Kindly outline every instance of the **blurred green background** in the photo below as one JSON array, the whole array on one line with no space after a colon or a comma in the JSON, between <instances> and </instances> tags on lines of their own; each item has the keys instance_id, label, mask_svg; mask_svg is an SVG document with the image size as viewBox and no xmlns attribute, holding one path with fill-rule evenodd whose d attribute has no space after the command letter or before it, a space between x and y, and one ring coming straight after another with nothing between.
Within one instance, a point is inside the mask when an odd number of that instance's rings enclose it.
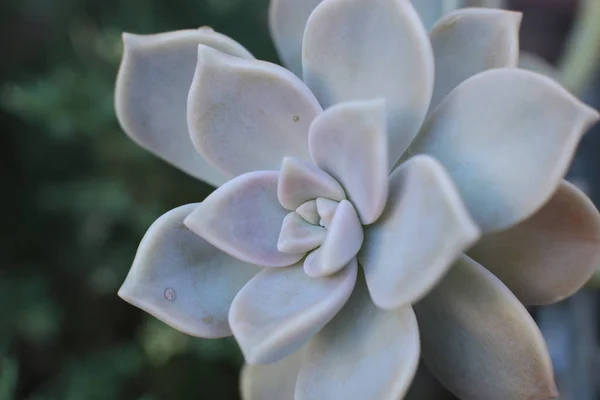
<instances>
[{"instance_id":1,"label":"blurred green background","mask_svg":"<svg viewBox=\"0 0 600 400\"><path fill-rule=\"evenodd\" d=\"M121 54L121 32L150 33L209 25L238 39L259 58L276 61L267 26L267 0L179 0L166 2L154 0L101 1L87 0L3 0L0 4L0 130L0 171L3 189L0 198L3 210L0 261L0 400L25 399L87 400L130 399L238 399L238 371L243 359L230 341L204 341L186 337L120 300L116 293L128 270L138 244L146 229L158 216L177 205L202 200L212 188L194 180L135 146L122 132L115 119L113 105L113 86Z\"/></svg>"},{"instance_id":2,"label":"blurred green background","mask_svg":"<svg viewBox=\"0 0 600 400\"><path fill-rule=\"evenodd\" d=\"M0 1L0 177L3 186L0 258L0 400L24 399L41 400L73 400L238 399L238 374L243 358L230 340L205 341L186 337L117 298L116 293L129 268L137 246L146 229L159 215L178 205L201 200L213 189L188 177L134 145L120 130L113 111L113 86L121 54L121 32L151 33L209 25L239 41L260 59L277 61L267 28L267 0L19 0ZM574 10L572 1L514 1L514 8L530 9L533 17L526 13L523 45L554 62L561 53L565 34L571 26Z\"/></svg>"}]
</instances>

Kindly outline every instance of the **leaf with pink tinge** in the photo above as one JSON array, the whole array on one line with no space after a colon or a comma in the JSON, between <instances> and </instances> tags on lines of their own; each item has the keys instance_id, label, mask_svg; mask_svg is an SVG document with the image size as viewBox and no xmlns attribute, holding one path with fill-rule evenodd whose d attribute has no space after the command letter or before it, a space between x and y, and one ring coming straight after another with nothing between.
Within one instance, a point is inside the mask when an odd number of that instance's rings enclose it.
<instances>
[{"instance_id":1,"label":"leaf with pink tinge","mask_svg":"<svg viewBox=\"0 0 600 400\"><path fill-rule=\"evenodd\" d=\"M278 171L259 171L245 174L231 180L209 195L201 205L185 219L185 224L194 232L223 251L245 262L268 267L281 267L294 264L301 259L302 255L283 253L277 249L277 243L283 221L288 213L279 203L277 196L277 189Z\"/></svg>"},{"instance_id":2,"label":"leaf with pink tinge","mask_svg":"<svg viewBox=\"0 0 600 400\"><path fill-rule=\"evenodd\" d=\"M249 59L254 58L245 48L233 40L208 28L202 28L195 30L186 30L150 35L123 34L124 53L115 88L115 100L116 114L123 129L136 143L189 174L217 186L226 181L226 176L205 160L193 147L190 139L186 116L186 103L197 60L197 45L203 44L230 55Z\"/></svg>"},{"instance_id":3,"label":"leaf with pink tinge","mask_svg":"<svg viewBox=\"0 0 600 400\"><path fill-rule=\"evenodd\" d=\"M224 171L234 176L254 170L279 170L283 156L290 156L309 161L307 141L308 129L312 121L322 110L316 98L300 79L288 70L271 63L228 56L205 46L198 46L198 63L188 98L187 109L188 123L193 144L206 159Z\"/></svg>"},{"instance_id":4,"label":"leaf with pink tinge","mask_svg":"<svg viewBox=\"0 0 600 400\"><path fill-rule=\"evenodd\" d=\"M319 277L329 275L337 272L355 257L360 249L364 239L362 227L356 211L350 202L346 200L342 200L338 206L331 222L327 229L327 233L324 241L320 248L311 253L305 261L304 266L305 272L312 277Z\"/></svg>"},{"instance_id":5,"label":"leaf with pink tinge","mask_svg":"<svg viewBox=\"0 0 600 400\"><path fill-rule=\"evenodd\" d=\"M454 11L440 20L430 32L430 37L436 61L436 73L434 89L430 110L434 109L453 89L466 79L480 72L493 68L516 67L519 59L519 28L522 17L521 13L495 9L473 8L467 8Z\"/></svg>"},{"instance_id":6,"label":"leaf with pink tinge","mask_svg":"<svg viewBox=\"0 0 600 400\"><path fill-rule=\"evenodd\" d=\"M466 80L453 90L428 118L421 132L410 148L411 154L425 153L433 156L444 165L457 187L471 215L484 233L505 229L530 216L546 202L556 190L572 158L575 148L584 132L598 119L598 113L575 98L557 83L542 75L514 68L502 68L485 71Z\"/></svg>"},{"instance_id":7,"label":"leaf with pink tinge","mask_svg":"<svg viewBox=\"0 0 600 400\"><path fill-rule=\"evenodd\" d=\"M414 313L410 306L392 312L378 309L370 300L364 281L360 278L349 301L334 319L317 334L308 344L296 386L296 400L321 400L325 399L362 400L397 400L402 398L409 386L419 363L419 331Z\"/></svg>"},{"instance_id":8,"label":"leaf with pink tinge","mask_svg":"<svg viewBox=\"0 0 600 400\"><path fill-rule=\"evenodd\" d=\"M283 222L277 246L279 251L294 254L303 254L320 246L326 236L326 231L323 227L311 224L295 212L287 214Z\"/></svg>"},{"instance_id":9,"label":"leaf with pink tinge","mask_svg":"<svg viewBox=\"0 0 600 400\"><path fill-rule=\"evenodd\" d=\"M269 11L269 24L271 35L278 53L284 65L298 76L302 78L302 41L307 20L314 9L322 0L271 0Z\"/></svg>"},{"instance_id":10,"label":"leaf with pink tinge","mask_svg":"<svg viewBox=\"0 0 600 400\"><path fill-rule=\"evenodd\" d=\"M305 203L296 209L296 212L305 219L305 220L314 225L319 225L320 217L318 211L317 204L316 200L312 200Z\"/></svg>"},{"instance_id":11,"label":"leaf with pink tinge","mask_svg":"<svg viewBox=\"0 0 600 400\"><path fill-rule=\"evenodd\" d=\"M295 388L298 374L302 363L303 355L302 349L276 363L264 365L246 365L242 368L240 385L243 400L294 400Z\"/></svg>"},{"instance_id":12,"label":"leaf with pink tinge","mask_svg":"<svg viewBox=\"0 0 600 400\"><path fill-rule=\"evenodd\" d=\"M286 268L263 270L252 279L240 291L233 301L229 316L231 328L241 348L248 364L267 364L281 360L299 349L330 321L346 303L355 285L357 274L357 265L354 261L338 274L318 279L308 278L300 264Z\"/></svg>"},{"instance_id":13,"label":"leaf with pink tinge","mask_svg":"<svg viewBox=\"0 0 600 400\"><path fill-rule=\"evenodd\" d=\"M384 208L388 190L387 136L385 114L385 102L381 100L349 102L333 106L317 117L311 126L308 139L310 154L317 166L335 178L343 187L349 200L353 203L363 224L370 224L379 217Z\"/></svg>"},{"instance_id":14,"label":"leaf with pink tinge","mask_svg":"<svg viewBox=\"0 0 600 400\"><path fill-rule=\"evenodd\" d=\"M283 207L289 210L294 210L306 202L317 198L318 197L323 197L339 201L346 197L343 189L337 181L328 174L311 163L307 163L290 157L285 157L283 160L279 178L278 189L278 198Z\"/></svg>"},{"instance_id":15,"label":"leaf with pink tinge","mask_svg":"<svg viewBox=\"0 0 600 400\"><path fill-rule=\"evenodd\" d=\"M139 246L133 265L119 292L121 298L151 314L165 323L183 332L197 337L212 338L226 337L231 335L227 317L230 305L235 295L250 278L260 271L259 267L242 262L224 253L190 231L183 225L183 221L199 204L189 204L169 211L154 222L145 235Z\"/></svg>"},{"instance_id":16,"label":"leaf with pink tinge","mask_svg":"<svg viewBox=\"0 0 600 400\"><path fill-rule=\"evenodd\" d=\"M558 190L547 204L528 219L507 230L493 234L485 235L468 254L501 279L525 305L542 305L554 303L571 295L581 288L592 276L600 264L600 215L591 200L580 190L564 180Z\"/></svg>"},{"instance_id":17,"label":"leaf with pink tinge","mask_svg":"<svg viewBox=\"0 0 600 400\"><path fill-rule=\"evenodd\" d=\"M389 145L388 168L392 167L404 152L418 132L427 112L433 88L434 76L434 58L427 33L411 3L406 0L327 0L317 6L308 20L303 41L303 70L304 80L325 108L347 101L381 98L386 99Z\"/></svg>"},{"instance_id":18,"label":"leaf with pink tinge","mask_svg":"<svg viewBox=\"0 0 600 400\"><path fill-rule=\"evenodd\" d=\"M430 290L443 276L459 255L479 238L479 230L470 217L450 177L441 165L434 159L428 156L417 156L410 159L390 175L390 194L386 208L380 219L373 225L365 228L365 242L359 254L359 262L364 268L367 283L374 302L381 308L392 309L416 302Z\"/></svg>"},{"instance_id":19,"label":"leaf with pink tinge","mask_svg":"<svg viewBox=\"0 0 600 400\"><path fill-rule=\"evenodd\" d=\"M530 399L551 399L557 396L553 375L552 363L542 334L525 308L503 283L478 263L463 255L449 272L415 308L421 334L422 355L426 365L441 383L460 399L487 400Z\"/></svg>"}]
</instances>

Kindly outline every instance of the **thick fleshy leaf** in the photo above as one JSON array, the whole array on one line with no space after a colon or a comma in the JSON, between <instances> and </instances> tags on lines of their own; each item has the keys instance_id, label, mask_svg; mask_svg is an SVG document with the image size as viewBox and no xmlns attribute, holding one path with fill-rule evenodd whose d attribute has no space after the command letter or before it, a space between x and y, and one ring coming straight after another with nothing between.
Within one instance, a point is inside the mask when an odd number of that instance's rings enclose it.
<instances>
[{"instance_id":1,"label":"thick fleshy leaf","mask_svg":"<svg viewBox=\"0 0 600 400\"><path fill-rule=\"evenodd\" d=\"M434 109L453 89L466 79L480 72L493 68L516 67L519 59L519 28L522 15L516 12L495 9L473 8L466 8L452 12L437 23L430 33L430 37L435 57L435 67L436 71L434 89L430 110Z\"/></svg>"},{"instance_id":2,"label":"thick fleshy leaf","mask_svg":"<svg viewBox=\"0 0 600 400\"><path fill-rule=\"evenodd\" d=\"M281 205L289 210L294 210L306 202L317 198L318 197L323 197L339 201L346 197L343 189L337 181L328 174L311 163L307 163L290 157L284 157L280 173L278 185L278 197Z\"/></svg>"},{"instance_id":3,"label":"thick fleshy leaf","mask_svg":"<svg viewBox=\"0 0 600 400\"><path fill-rule=\"evenodd\" d=\"M295 400L316 400L329 399L362 400L370 399L385 400L400 400L409 387L419 362L419 331L413 309L406 307L392 312L378 309L371 301L362 278L358 283L349 301L335 318L317 334L307 347L304 360L298 377Z\"/></svg>"},{"instance_id":4,"label":"thick fleshy leaf","mask_svg":"<svg viewBox=\"0 0 600 400\"><path fill-rule=\"evenodd\" d=\"M532 72L516 69L495 69L483 72L466 80L453 90L428 118L423 129L411 147L411 154L424 153L432 155L446 167L458 188L472 216L484 232L502 230L530 216L549 199L556 189L569 164L576 146L582 135L598 118L598 113L577 100L559 85L548 78Z\"/></svg>"},{"instance_id":5,"label":"thick fleshy leaf","mask_svg":"<svg viewBox=\"0 0 600 400\"><path fill-rule=\"evenodd\" d=\"M227 317L230 305L235 295L250 278L261 270L257 267L240 261L224 253L190 231L183 225L183 221L199 204L189 204L170 211L157 219L149 229L141 242L131 269L119 292L121 298L151 314L165 323L185 333L195 336L207 338L216 338L230 336L231 332Z\"/></svg>"},{"instance_id":6,"label":"thick fleshy leaf","mask_svg":"<svg viewBox=\"0 0 600 400\"><path fill-rule=\"evenodd\" d=\"M387 179L388 175L386 119L385 114L385 100L370 100L349 102L333 106L317 117L311 126L308 139L310 154L317 166L332 176L343 185L348 197L356 209L363 224L369 224L375 221L383 211L388 191Z\"/></svg>"},{"instance_id":7,"label":"thick fleshy leaf","mask_svg":"<svg viewBox=\"0 0 600 400\"><path fill-rule=\"evenodd\" d=\"M316 202L318 213L320 217L320 225L327 227L329 226L337 209L339 202L332 200L324 198L317 198Z\"/></svg>"},{"instance_id":8,"label":"thick fleshy leaf","mask_svg":"<svg viewBox=\"0 0 600 400\"><path fill-rule=\"evenodd\" d=\"M297 378L302 362L304 352L302 349L276 363L264 365L246 365L242 368L240 383L242 398L244 400L294 400L295 389Z\"/></svg>"},{"instance_id":9,"label":"thick fleshy leaf","mask_svg":"<svg viewBox=\"0 0 600 400\"><path fill-rule=\"evenodd\" d=\"M419 155L412 158L394 171L390 177L390 194L386 208L380 219L374 225L365 228L365 242L359 254L359 261L364 269L367 283L373 300L379 307L391 310L417 301L429 291L443 276L459 255L479 238L479 230L470 217L450 177L441 165L432 157Z\"/></svg>"},{"instance_id":10,"label":"thick fleshy leaf","mask_svg":"<svg viewBox=\"0 0 600 400\"><path fill-rule=\"evenodd\" d=\"M427 33L411 3L405 0L328 0L318 5L308 20L303 43L303 73L305 82L312 89L324 108L346 101L384 98L387 103L389 167L393 166L418 132L427 112L433 88L434 70L433 54Z\"/></svg>"},{"instance_id":11,"label":"thick fleshy leaf","mask_svg":"<svg viewBox=\"0 0 600 400\"><path fill-rule=\"evenodd\" d=\"M269 11L269 24L271 35L280 58L287 67L298 76L302 78L302 41L307 20L314 9L322 0L271 0Z\"/></svg>"},{"instance_id":12,"label":"thick fleshy leaf","mask_svg":"<svg viewBox=\"0 0 600 400\"><path fill-rule=\"evenodd\" d=\"M458 8L462 5L460 0L412 0L412 4L419 15L426 29L430 29L441 18L446 14Z\"/></svg>"},{"instance_id":13,"label":"thick fleshy leaf","mask_svg":"<svg viewBox=\"0 0 600 400\"><path fill-rule=\"evenodd\" d=\"M473 249L469 250L469 255L479 262L501 279L525 305L544 305L559 301L575 293L589 280L600 265L600 216L596 208L583 192L568 182L563 182L549 202L531 217L508 230L484 236Z\"/></svg>"},{"instance_id":14,"label":"thick fleshy leaf","mask_svg":"<svg viewBox=\"0 0 600 400\"><path fill-rule=\"evenodd\" d=\"M426 365L441 383L461 399L480 400L532 399L550 399L557 395L553 377L552 363L545 343L540 331L526 309L502 282L474 260L463 256L451 269L444 279L415 307L420 329L422 354Z\"/></svg>"},{"instance_id":15,"label":"thick fleshy leaf","mask_svg":"<svg viewBox=\"0 0 600 400\"><path fill-rule=\"evenodd\" d=\"M321 245L326 236L326 229L320 226L311 224L295 212L287 214L283 222L277 246L279 251L288 253L299 254L303 254Z\"/></svg>"},{"instance_id":16,"label":"thick fleshy leaf","mask_svg":"<svg viewBox=\"0 0 600 400\"><path fill-rule=\"evenodd\" d=\"M331 222L327 228L327 234L320 248L311 253L306 259L304 265L305 272L312 277L320 277L336 273L353 259L360 249L364 239L362 226L355 210L351 203L346 200L342 200L338 206Z\"/></svg>"},{"instance_id":17,"label":"thick fleshy leaf","mask_svg":"<svg viewBox=\"0 0 600 400\"><path fill-rule=\"evenodd\" d=\"M229 317L231 328L241 348L248 364L267 364L281 360L299 349L330 321L346 303L355 285L357 274L357 265L354 261L338 274L317 279L310 278L304 272L301 264L281 269L267 269L260 272L244 286L235 298L231 306Z\"/></svg>"},{"instance_id":18,"label":"thick fleshy leaf","mask_svg":"<svg viewBox=\"0 0 600 400\"><path fill-rule=\"evenodd\" d=\"M427 367L421 362L409 389L404 399L402 400L458 400L455 396L450 393L431 373Z\"/></svg>"},{"instance_id":19,"label":"thick fleshy leaf","mask_svg":"<svg viewBox=\"0 0 600 400\"><path fill-rule=\"evenodd\" d=\"M203 44L230 55L249 59L253 56L237 42L208 28L201 28L197 30L186 30L150 35L123 34L124 53L116 84L115 95L116 112L120 123L124 130L136 143L189 174L217 186L227 180L223 174L210 164L193 148L190 139L186 116L186 103L197 60L197 45Z\"/></svg>"},{"instance_id":20,"label":"thick fleshy leaf","mask_svg":"<svg viewBox=\"0 0 600 400\"><path fill-rule=\"evenodd\" d=\"M279 169L284 156L291 156L309 161L307 141L308 129L313 119L322 110L314 96L301 80L288 70L274 64L255 60L247 60L226 55L202 44L198 49L198 63L188 98L188 123L193 144L206 159L224 171L235 176L249 171Z\"/></svg>"},{"instance_id":21,"label":"thick fleshy leaf","mask_svg":"<svg viewBox=\"0 0 600 400\"><path fill-rule=\"evenodd\" d=\"M317 204L316 200L312 200L305 203L296 209L296 212L301 216L308 222L315 225L319 225L320 217L318 211Z\"/></svg>"},{"instance_id":22,"label":"thick fleshy leaf","mask_svg":"<svg viewBox=\"0 0 600 400\"><path fill-rule=\"evenodd\" d=\"M293 254L280 252L276 247L284 218L289 212L280 206L277 196L277 182L279 173L275 171L259 171L245 174L233 179L219 188L206 198L196 210L185 219L185 223L191 230L223 251L245 262L268 267L279 267L292 265L302 258L302 254Z\"/></svg>"}]
</instances>

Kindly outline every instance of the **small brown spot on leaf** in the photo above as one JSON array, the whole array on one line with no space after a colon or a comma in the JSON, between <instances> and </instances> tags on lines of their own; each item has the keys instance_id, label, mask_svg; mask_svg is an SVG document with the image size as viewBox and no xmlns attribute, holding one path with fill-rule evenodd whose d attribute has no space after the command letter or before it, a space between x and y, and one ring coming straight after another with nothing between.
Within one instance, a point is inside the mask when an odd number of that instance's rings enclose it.
<instances>
[{"instance_id":1,"label":"small brown spot on leaf","mask_svg":"<svg viewBox=\"0 0 600 400\"><path fill-rule=\"evenodd\" d=\"M214 318L211 316L207 316L202 318L203 323L207 325L210 325L214 323Z\"/></svg>"}]
</instances>

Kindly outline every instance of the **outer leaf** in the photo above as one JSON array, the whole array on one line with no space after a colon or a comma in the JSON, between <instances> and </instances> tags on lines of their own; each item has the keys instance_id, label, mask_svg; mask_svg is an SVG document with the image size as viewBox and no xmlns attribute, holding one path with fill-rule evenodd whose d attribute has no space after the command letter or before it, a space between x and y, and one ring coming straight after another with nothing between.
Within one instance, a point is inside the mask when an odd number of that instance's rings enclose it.
<instances>
[{"instance_id":1,"label":"outer leaf","mask_svg":"<svg viewBox=\"0 0 600 400\"><path fill-rule=\"evenodd\" d=\"M472 216L484 232L502 230L530 216L546 202L555 191L571 160L574 150L582 135L598 118L598 113L577 100L559 85L548 78L532 72L516 69L495 69L486 71L468 79L453 90L428 118L420 134L411 147L412 154L425 153L432 155L444 165L452 177Z\"/></svg>"},{"instance_id":2,"label":"outer leaf","mask_svg":"<svg viewBox=\"0 0 600 400\"><path fill-rule=\"evenodd\" d=\"M575 293L589 280L600 265L600 216L596 208L583 192L570 183L563 181L558 190L548 203L530 218L507 230L485 236L469 253L474 258L501 279L523 303L530 305L542 305L557 302Z\"/></svg>"},{"instance_id":3,"label":"outer leaf","mask_svg":"<svg viewBox=\"0 0 600 400\"><path fill-rule=\"evenodd\" d=\"M436 67L435 85L430 110L434 109L453 89L466 79L480 72L493 68L516 67L519 59L519 28L522 16L518 13L495 9L471 8L457 10L446 16L437 23L430 33L430 37L435 57Z\"/></svg>"},{"instance_id":4,"label":"outer leaf","mask_svg":"<svg viewBox=\"0 0 600 400\"><path fill-rule=\"evenodd\" d=\"M544 340L534 321L523 306L504 284L478 263L463 255L446 276L415 308L421 332L422 350L424 361L433 374L461 400L551 399L557 395L553 377L552 363Z\"/></svg>"},{"instance_id":5,"label":"outer leaf","mask_svg":"<svg viewBox=\"0 0 600 400\"><path fill-rule=\"evenodd\" d=\"M303 72L305 81L325 108L345 101L385 98L388 111L389 167L393 166L418 132L427 112L433 88L434 68L433 55L427 34L416 12L408 0L328 0L318 5L308 20L303 43Z\"/></svg>"},{"instance_id":6,"label":"outer leaf","mask_svg":"<svg viewBox=\"0 0 600 400\"><path fill-rule=\"evenodd\" d=\"M297 351L331 320L348 300L355 284L357 273L357 265L354 261L338 274L318 279L309 278L304 272L300 263L289 268L263 270L247 283L235 298L232 304L229 317L230 324L247 362L251 364L266 364L278 361Z\"/></svg>"},{"instance_id":7,"label":"outer leaf","mask_svg":"<svg viewBox=\"0 0 600 400\"><path fill-rule=\"evenodd\" d=\"M279 169L284 155L310 161L307 144L308 128L313 119L322 110L314 96L301 80L284 68L265 62L232 57L205 46L198 46L198 63L188 98L188 123L194 145L207 159L222 170L234 176L250 171Z\"/></svg>"},{"instance_id":8,"label":"outer leaf","mask_svg":"<svg viewBox=\"0 0 600 400\"><path fill-rule=\"evenodd\" d=\"M139 246L133 265L124 283L119 291L119 297L151 314L174 328L191 335L206 338L217 338L231 335L227 317L231 302L241 287L260 270L258 267L238 261L217 249L187 229L183 224L183 219L189 215L199 204L189 204L170 211L158 219L148 230Z\"/></svg>"},{"instance_id":9,"label":"outer leaf","mask_svg":"<svg viewBox=\"0 0 600 400\"><path fill-rule=\"evenodd\" d=\"M385 210L379 221L365 230L365 242L359 254L359 262L364 267L366 279L372 299L379 307L390 310L416 302L430 290L444 275L459 255L479 238L479 230L470 217L454 185L444 168L433 158L426 156L416 156L405 163L390 176L390 196Z\"/></svg>"},{"instance_id":10,"label":"outer leaf","mask_svg":"<svg viewBox=\"0 0 600 400\"><path fill-rule=\"evenodd\" d=\"M253 58L251 54L237 42L208 28L201 28L197 30L186 30L150 35L140 35L124 34L124 54L116 84L115 99L117 116L124 130L136 143L189 174L217 186L226 181L226 177L198 154L191 144L186 117L186 101L197 61L197 44L204 44L224 53L243 58Z\"/></svg>"},{"instance_id":11,"label":"outer leaf","mask_svg":"<svg viewBox=\"0 0 600 400\"><path fill-rule=\"evenodd\" d=\"M402 398L408 388L416 370L419 360L419 331L414 313L409 306L392 312L380 310L371 303L364 282L360 281L351 298L338 315L316 335L307 347L304 361L298 377L295 400L315 400L330 399L359 400L373 399L382 400L396 400Z\"/></svg>"},{"instance_id":12,"label":"outer leaf","mask_svg":"<svg viewBox=\"0 0 600 400\"><path fill-rule=\"evenodd\" d=\"M275 171L259 171L242 175L226 183L206 198L204 202L190 215L185 219L185 223L191 230L223 251L243 261L263 266L278 267L292 265L301 259L303 255L280 252L277 247L278 240L284 219L289 212L281 207L277 198L277 182L279 174Z\"/></svg>"},{"instance_id":13,"label":"outer leaf","mask_svg":"<svg viewBox=\"0 0 600 400\"><path fill-rule=\"evenodd\" d=\"M269 11L269 25L276 49L281 59L286 66L299 77L302 77L302 41L307 20L314 9L322 0L271 0Z\"/></svg>"}]
</instances>

